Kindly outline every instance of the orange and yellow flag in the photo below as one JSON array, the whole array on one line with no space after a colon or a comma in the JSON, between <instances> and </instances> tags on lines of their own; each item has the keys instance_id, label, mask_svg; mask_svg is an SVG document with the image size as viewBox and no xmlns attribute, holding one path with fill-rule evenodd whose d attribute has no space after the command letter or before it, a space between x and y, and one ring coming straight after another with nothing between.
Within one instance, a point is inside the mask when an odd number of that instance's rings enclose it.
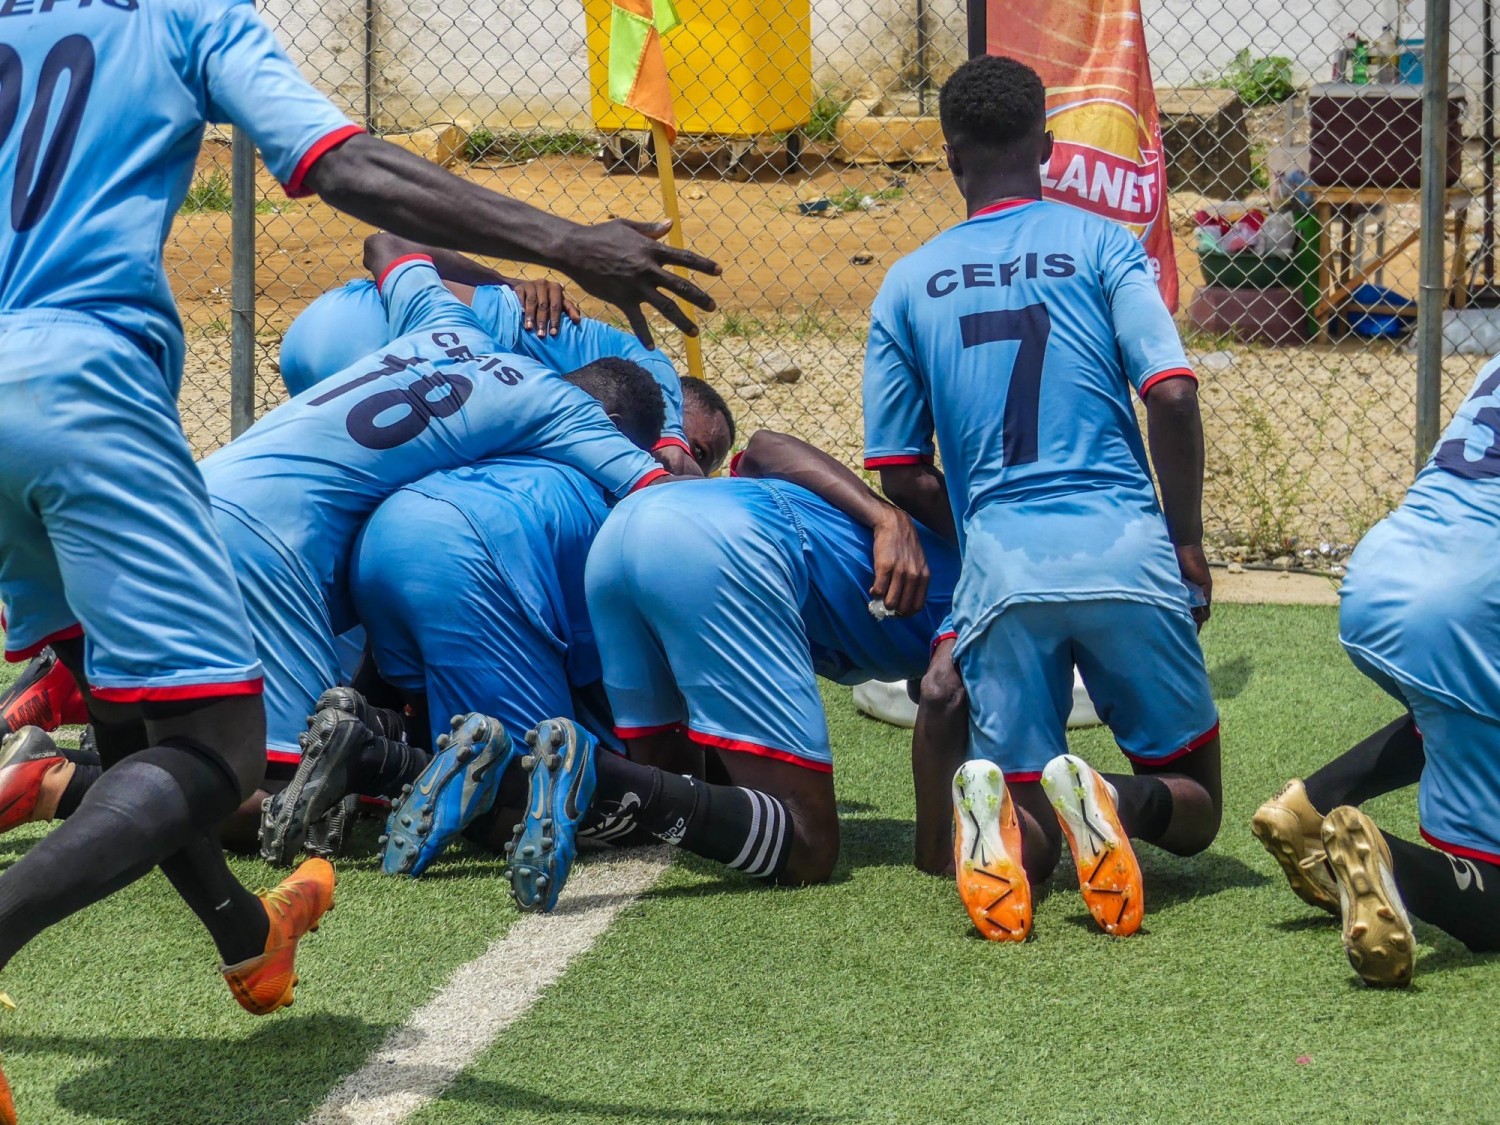
<instances>
[{"instance_id":1,"label":"orange and yellow flag","mask_svg":"<svg viewBox=\"0 0 1500 1125\"><path fill-rule=\"evenodd\" d=\"M681 23L672 0L612 0L608 70L608 96L611 101L624 105L663 125L669 141L676 139L676 124L661 37Z\"/></svg>"}]
</instances>

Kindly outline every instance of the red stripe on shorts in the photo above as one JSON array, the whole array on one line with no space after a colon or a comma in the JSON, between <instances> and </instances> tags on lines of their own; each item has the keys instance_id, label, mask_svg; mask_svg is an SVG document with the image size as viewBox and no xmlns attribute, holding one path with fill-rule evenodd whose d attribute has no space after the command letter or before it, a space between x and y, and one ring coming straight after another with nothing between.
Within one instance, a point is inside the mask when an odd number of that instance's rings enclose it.
<instances>
[{"instance_id":1,"label":"red stripe on shorts","mask_svg":"<svg viewBox=\"0 0 1500 1125\"><path fill-rule=\"evenodd\" d=\"M687 733L691 741L719 749L742 752L785 762L820 773L833 773L832 764L817 761L785 751L741 740L703 733L688 728Z\"/></svg>"},{"instance_id":2,"label":"red stripe on shorts","mask_svg":"<svg viewBox=\"0 0 1500 1125\"><path fill-rule=\"evenodd\" d=\"M181 701L236 696L259 695L263 693L264 682L262 676L247 680L213 683L115 688L91 686L92 695L101 700L114 703L133 703L153 701Z\"/></svg>"}]
</instances>

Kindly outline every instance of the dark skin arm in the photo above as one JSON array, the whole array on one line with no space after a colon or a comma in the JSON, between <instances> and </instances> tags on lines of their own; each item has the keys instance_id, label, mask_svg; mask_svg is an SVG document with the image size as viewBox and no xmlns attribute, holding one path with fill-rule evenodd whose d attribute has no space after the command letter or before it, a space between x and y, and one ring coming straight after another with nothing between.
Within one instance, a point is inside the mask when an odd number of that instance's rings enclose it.
<instances>
[{"instance_id":1,"label":"dark skin arm","mask_svg":"<svg viewBox=\"0 0 1500 1125\"><path fill-rule=\"evenodd\" d=\"M1202 498L1205 454L1196 380L1184 376L1167 379L1150 388L1146 397L1148 443L1158 481L1164 515L1183 579L1199 586L1210 603L1191 611L1199 627L1210 618L1213 579L1202 547Z\"/></svg>"},{"instance_id":2,"label":"dark skin arm","mask_svg":"<svg viewBox=\"0 0 1500 1125\"><path fill-rule=\"evenodd\" d=\"M721 271L715 262L698 254L660 244L670 225L614 220L591 226L574 223L482 188L381 139L359 133L322 156L308 172L304 183L333 207L363 221L421 243L557 268L588 293L622 309L636 335L649 347L654 343L642 305L650 305L686 334L696 335L696 328L673 295L702 310L714 310L715 302L694 283L667 270L671 265L715 276Z\"/></svg>"},{"instance_id":3,"label":"dark skin arm","mask_svg":"<svg viewBox=\"0 0 1500 1125\"><path fill-rule=\"evenodd\" d=\"M393 239L397 237L384 231L366 238L365 264L377 278L389 261L406 254L425 254L431 257L438 274L465 303L472 304L474 288L487 285L509 286L515 292L522 306L524 329L536 331L539 336L556 335L564 314L576 325L581 321L581 312L559 283L547 280L535 281L508 277L463 254L402 239L398 241L402 249L391 258L372 257L370 239ZM371 266L372 261L379 262L378 269Z\"/></svg>"},{"instance_id":4,"label":"dark skin arm","mask_svg":"<svg viewBox=\"0 0 1500 1125\"><path fill-rule=\"evenodd\" d=\"M943 474L931 464L887 466L880 470L882 489L891 502L950 543L957 544L958 540L955 524Z\"/></svg>"},{"instance_id":5,"label":"dark skin arm","mask_svg":"<svg viewBox=\"0 0 1500 1125\"><path fill-rule=\"evenodd\" d=\"M740 476L781 479L805 487L872 532L875 579L869 593L897 615L912 615L924 607L930 574L922 547L910 517L878 496L851 470L821 450L788 435L762 429L752 436L737 467Z\"/></svg>"}]
</instances>

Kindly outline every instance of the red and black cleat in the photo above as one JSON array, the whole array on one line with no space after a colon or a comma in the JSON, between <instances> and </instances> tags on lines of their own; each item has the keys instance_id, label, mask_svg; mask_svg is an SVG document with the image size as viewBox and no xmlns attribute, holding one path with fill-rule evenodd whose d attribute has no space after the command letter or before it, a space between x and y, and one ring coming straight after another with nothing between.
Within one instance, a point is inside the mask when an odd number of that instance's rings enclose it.
<instances>
[{"instance_id":1,"label":"red and black cleat","mask_svg":"<svg viewBox=\"0 0 1500 1125\"><path fill-rule=\"evenodd\" d=\"M51 732L61 726L86 724L91 722L83 697L73 676L49 646L32 659L15 682L0 697L0 718L6 731L15 732L27 725Z\"/></svg>"},{"instance_id":2,"label":"red and black cleat","mask_svg":"<svg viewBox=\"0 0 1500 1125\"><path fill-rule=\"evenodd\" d=\"M43 778L49 771L65 762L67 758L46 733L32 725L6 735L0 743L0 834L31 820L41 793Z\"/></svg>"}]
</instances>

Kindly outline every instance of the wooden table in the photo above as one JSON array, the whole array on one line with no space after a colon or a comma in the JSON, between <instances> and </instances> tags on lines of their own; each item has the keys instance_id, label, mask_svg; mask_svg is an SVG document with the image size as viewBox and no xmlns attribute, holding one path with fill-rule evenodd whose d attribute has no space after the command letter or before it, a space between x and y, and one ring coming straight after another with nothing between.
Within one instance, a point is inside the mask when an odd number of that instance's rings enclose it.
<instances>
[{"instance_id":1,"label":"wooden table","mask_svg":"<svg viewBox=\"0 0 1500 1125\"><path fill-rule=\"evenodd\" d=\"M1396 245L1379 251L1373 260L1363 264L1354 259L1353 245L1356 228L1372 210L1382 206L1420 203L1421 189L1399 188L1306 187L1302 189L1312 196L1314 210L1319 221L1318 270L1315 278L1319 295L1313 311L1321 341L1329 340L1331 319L1354 291L1400 256L1420 238L1420 223ZM1466 215L1474 196L1466 189L1454 186L1446 191L1446 209L1454 214L1451 222L1445 222L1445 239L1451 235L1454 244L1448 289L1449 304L1460 309L1467 303L1468 254L1465 247ZM1360 311L1381 315L1410 315L1412 310L1404 307L1360 305ZM1338 245L1335 250L1333 224L1340 224Z\"/></svg>"}]
</instances>

